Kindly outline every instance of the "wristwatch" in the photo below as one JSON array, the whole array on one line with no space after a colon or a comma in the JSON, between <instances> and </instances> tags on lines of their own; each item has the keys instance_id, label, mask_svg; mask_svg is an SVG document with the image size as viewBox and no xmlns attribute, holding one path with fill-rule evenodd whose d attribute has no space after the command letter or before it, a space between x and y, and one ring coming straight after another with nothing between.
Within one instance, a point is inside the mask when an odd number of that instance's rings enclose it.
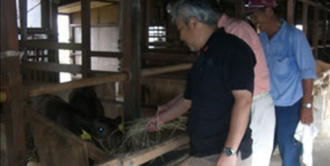
<instances>
[{"instance_id":1,"label":"wristwatch","mask_svg":"<svg viewBox=\"0 0 330 166\"><path fill-rule=\"evenodd\" d=\"M232 156L236 155L236 151L233 149L228 147L224 147L223 151L226 156Z\"/></svg>"},{"instance_id":2,"label":"wristwatch","mask_svg":"<svg viewBox=\"0 0 330 166\"><path fill-rule=\"evenodd\" d=\"M310 103L304 103L303 102L302 107L310 109L308 108L312 108L312 104Z\"/></svg>"}]
</instances>

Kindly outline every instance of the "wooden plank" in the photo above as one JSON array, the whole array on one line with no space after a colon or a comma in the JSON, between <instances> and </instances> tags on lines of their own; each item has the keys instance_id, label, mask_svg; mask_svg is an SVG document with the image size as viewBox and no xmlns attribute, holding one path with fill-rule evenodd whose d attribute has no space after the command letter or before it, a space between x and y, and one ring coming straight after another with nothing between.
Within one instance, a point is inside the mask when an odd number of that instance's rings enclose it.
<instances>
[{"instance_id":1,"label":"wooden plank","mask_svg":"<svg viewBox=\"0 0 330 166\"><path fill-rule=\"evenodd\" d=\"M195 58L196 57L188 53L182 53L178 52L176 53L172 53L154 52L145 52L143 53L142 54L142 59L154 60L167 61L185 62L194 62Z\"/></svg>"},{"instance_id":2,"label":"wooden plank","mask_svg":"<svg viewBox=\"0 0 330 166\"><path fill-rule=\"evenodd\" d=\"M148 161L166 153L173 150L183 146L189 143L189 138L186 136L183 137L174 139L161 144L146 150L123 160L123 166L129 166L133 165L137 166L142 164Z\"/></svg>"},{"instance_id":3,"label":"wooden plank","mask_svg":"<svg viewBox=\"0 0 330 166\"><path fill-rule=\"evenodd\" d=\"M80 2L73 2L75 3L66 4L68 5L63 5L58 7L58 12L64 14L68 14L77 12L81 11L82 5L82 3ZM91 1L91 3L90 8L92 9L101 7L111 5L114 3L118 3L118 0L113 0L110 2L93 1Z\"/></svg>"},{"instance_id":4,"label":"wooden plank","mask_svg":"<svg viewBox=\"0 0 330 166\"><path fill-rule=\"evenodd\" d=\"M121 29L121 38L122 44L120 48L123 54L122 66L122 70L130 73L130 81L124 82L123 86L124 96L124 116L125 120L131 120L139 118L140 102L140 74L141 66L140 49L140 0L126 0L124 1L120 1L120 10L121 16L120 25L119 29Z\"/></svg>"},{"instance_id":5,"label":"wooden plank","mask_svg":"<svg viewBox=\"0 0 330 166\"><path fill-rule=\"evenodd\" d=\"M26 108L25 115L31 124L31 131L32 133L40 164L43 165L61 166L65 165L78 166L88 166L89 161L88 160L87 149L84 142L78 137L74 135L68 130L59 126L52 121L41 115L40 115L34 110L30 108Z\"/></svg>"},{"instance_id":6,"label":"wooden plank","mask_svg":"<svg viewBox=\"0 0 330 166\"><path fill-rule=\"evenodd\" d=\"M45 49L51 49L56 50L60 49L75 50L81 50L82 46L81 44L62 43L54 42L56 41L42 40L29 40L27 41L20 41L19 43L20 47L32 48Z\"/></svg>"},{"instance_id":7,"label":"wooden plank","mask_svg":"<svg viewBox=\"0 0 330 166\"><path fill-rule=\"evenodd\" d=\"M10 166L17 166L24 165L26 162L25 134L23 112L23 107L22 82L20 72L19 60L19 56L6 57L7 51L18 51L18 37L17 24L16 1L1 0L0 10L1 16L1 27L0 29L1 33L0 52L1 50L0 61L1 65L0 76L1 85L0 87L1 91L5 91L12 97L6 102L1 104L1 121L3 122L5 131L1 131L1 133L5 133L5 135L1 135L1 140L5 137L6 142L4 146L6 153L1 153L1 163Z\"/></svg>"},{"instance_id":8,"label":"wooden plank","mask_svg":"<svg viewBox=\"0 0 330 166\"><path fill-rule=\"evenodd\" d=\"M47 1L46 3L50 10L45 12L48 13L44 15L49 15L49 20L45 20L49 26L50 30L48 36L48 40L55 42L58 42L58 37L57 14L58 16L57 9L57 3L53 3L52 1ZM59 73L52 73L46 74L44 71L43 75L40 75L39 73L39 78L36 79L39 80L43 80L48 79L52 82L58 82L60 81L60 77ZM58 49L54 49L52 50L48 50L48 62L60 63L59 62L59 53Z\"/></svg>"},{"instance_id":9,"label":"wooden plank","mask_svg":"<svg viewBox=\"0 0 330 166\"><path fill-rule=\"evenodd\" d=\"M122 53L120 52L101 52L93 51L90 53L92 57L107 57L120 58L122 57Z\"/></svg>"},{"instance_id":10,"label":"wooden plank","mask_svg":"<svg viewBox=\"0 0 330 166\"><path fill-rule=\"evenodd\" d=\"M192 65L191 63L186 63L188 64L182 64L170 66L154 68L144 69L142 70L141 75L143 77L151 76L165 73L181 71L187 70L191 69Z\"/></svg>"},{"instance_id":11,"label":"wooden plank","mask_svg":"<svg viewBox=\"0 0 330 166\"><path fill-rule=\"evenodd\" d=\"M323 6L319 4L314 0L313 1L309 0L297 0L303 2L303 3L307 3L307 4L312 6L317 7L326 11L330 13L330 9L328 8L326 7L328 6Z\"/></svg>"},{"instance_id":12,"label":"wooden plank","mask_svg":"<svg viewBox=\"0 0 330 166\"><path fill-rule=\"evenodd\" d=\"M68 90L75 88L90 86L98 85L112 82L125 81L129 78L127 73L126 72L122 72L120 73L103 76L99 76L90 78L86 78L69 82L58 84L54 84L36 87L30 88L27 93L29 97L37 96L39 95Z\"/></svg>"},{"instance_id":13,"label":"wooden plank","mask_svg":"<svg viewBox=\"0 0 330 166\"><path fill-rule=\"evenodd\" d=\"M151 4L151 0L145 0L143 1L142 2L142 6L144 10L142 10L142 23L141 46L141 50L143 51L148 50L149 39L149 26L150 20ZM168 33L167 31L166 33Z\"/></svg>"},{"instance_id":14,"label":"wooden plank","mask_svg":"<svg viewBox=\"0 0 330 166\"><path fill-rule=\"evenodd\" d=\"M83 77L88 77L89 74L91 70L91 59L90 55L91 47L91 27L90 29L91 21L90 5L91 6L90 0L81 0L81 5L82 11L81 15L82 29L82 73Z\"/></svg>"},{"instance_id":15,"label":"wooden plank","mask_svg":"<svg viewBox=\"0 0 330 166\"><path fill-rule=\"evenodd\" d=\"M317 3L310 0L297 0L307 4L312 6L316 7L319 5Z\"/></svg>"},{"instance_id":16,"label":"wooden plank","mask_svg":"<svg viewBox=\"0 0 330 166\"><path fill-rule=\"evenodd\" d=\"M118 158L114 158L116 159L113 159L107 162L103 163L102 163L96 166L122 166L122 163L120 159Z\"/></svg>"},{"instance_id":17,"label":"wooden plank","mask_svg":"<svg viewBox=\"0 0 330 166\"><path fill-rule=\"evenodd\" d=\"M91 78L87 78L70 82L59 84L49 85L36 87L29 90L28 95L28 96L32 97L33 96L37 96L42 94L46 94L60 91L67 90L80 87L96 85L112 82L124 81L128 79L128 74L124 72L120 73L115 73L104 76L100 76ZM181 65L167 66L168 67L155 68L145 69L141 71L141 76L143 77L161 74L164 73L173 72L177 71L188 70L191 68L192 64L179 64Z\"/></svg>"},{"instance_id":18,"label":"wooden plank","mask_svg":"<svg viewBox=\"0 0 330 166\"><path fill-rule=\"evenodd\" d=\"M81 73L81 66L77 65L60 64L56 63L37 62L27 62L27 61L22 63L22 69L25 70L39 70L43 71L58 72L62 72L77 73Z\"/></svg>"},{"instance_id":19,"label":"wooden plank","mask_svg":"<svg viewBox=\"0 0 330 166\"><path fill-rule=\"evenodd\" d=\"M330 47L329 43L328 45L319 45L318 48L329 48Z\"/></svg>"},{"instance_id":20,"label":"wooden plank","mask_svg":"<svg viewBox=\"0 0 330 166\"><path fill-rule=\"evenodd\" d=\"M158 145L149 148L128 156L126 156L123 158L117 158L104 163L99 165L100 166L137 166L142 164L164 154L183 146L188 144L189 140L188 136L180 136L171 139Z\"/></svg>"},{"instance_id":21,"label":"wooden plank","mask_svg":"<svg viewBox=\"0 0 330 166\"><path fill-rule=\"evenodd\" d=\"M5 128L6 147L7 147L6 151L7 155L5 161L8 161L8 166L15 166L24 165L26 161L25 134L24 122L23 113L23 96L22 94L23 90L21 76L20 71L21 73L19 62L20 64L19 56L7 56L1 53L1 75L0 73L1 79L1 91L6 92L9 97L5 103L1 103L3 109L1 114L1 118ZM3 135L0 136L3 137Z\"/></svg>"},{"instance_id":22,"label":"wooden plank","mask_svg":"<svg viewBox=\"0 0 330 166\"><path fill-rule=\"evenodd\" d=\"M118 27L118 23L116 22L112 22L114 23L103 23L95 24L91 24L91 27ZM70 27L81 27L81 24L70 24Z\"/></svg>"},{"instance_id":23,"label":"wooden plank","mask_svg":"<svg viewBox=\"0 0 330 166\"><path fill-rule=\"evenodd\" d=\"M96 163L103 162L109 159L109 156L103 151L95 146L95 145L88 142L85 142L86 146L88 151L87 151L89 158L93 159Z\"/></svg>"},{"instance_id":24,"label":"wooden plank","mask_svg":"<svg viewBox=\"0 0 330 166\"><path fill-rule=\"evenodd\" d=\"M49 129L53 130L60 135L66 138L67 139L73 140L73 142L76 142L87 149L87 153L89 157L90 158L96 162L103 162L108 159L109 159L109 156L103 151L99 149L94 145L88 142L82 140L78 137L73 134L69 131L63 128L51 121L41 115L39 115L36 111L31 108L27 107L27 109L25 111L25 116L31 121L35 123L42 124Z\"/></svg>"},{"instance_id":25,"label":"wooden plank","mask_svg":"<svg viewBox=\"0 0 330 166\"><path fill-rule=\"evenodd\" d=\"M19 19L20 17L20 22L21 40L27 40L27 1L25 0L19 0L19 10L20 14Z\"/></svg>"},{"instance_id":26,"label":"wooden plank","mask_svg":"<svg viewBox=\"0 0 330 166\"><path fill-rule=\"evenodd\" d=\"M17 28L16 1L10 0L12 1L5 0L1 0L1 29L0 27L1 35L1 40L0 51L14 50L18 50Z\"/></svg>"},{"instance_id":27,"label":"wooden plank","mask_svg":"<svg viewBox=\"0 0 330 166\"><path fill-rule=\"evenodd\" d=\"M19 3L19 12L20 14L19 19L20 23L19 32L21 39L19 40L23 41L26 41L27 39L28 34L27 31L28 30L27 25L27 1L25 0L18 0L20 1L15 1ZM22 52L24 52L22 59L23 61L26 60L27 50L28 49L22 49Z\"/></svg>"}]
</instances>

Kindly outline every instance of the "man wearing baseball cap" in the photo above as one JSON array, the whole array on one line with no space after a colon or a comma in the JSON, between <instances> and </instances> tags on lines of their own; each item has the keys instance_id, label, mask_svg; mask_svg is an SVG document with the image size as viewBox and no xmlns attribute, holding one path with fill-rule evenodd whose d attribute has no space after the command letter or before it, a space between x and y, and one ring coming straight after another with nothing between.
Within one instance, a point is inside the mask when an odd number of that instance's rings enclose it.
<instances>
[{"instance_id":1,"label":"man wearing baseball cap","mask_svg":"<svg viewBox=\"0 0 330 166\"><path fill-rule=\"evenodd\" d=\"M276 6L275 0L250 0L248 11L253 13L250 16L252 22L261 32L259 36L264 49L267 63L269 70L271 87L270 92L275 104L276 122L274 145L279 147L280 155L282 159L282 166L300 166L300 156L302 153L302 144L295 140L293 136L299 120L304 124L310 124L313 122L312 95L313 81L316 77L315 63L310 46L305 36L301 31L290 25L283 19L279 19L274 10Z\"/></svg>"}]
</instances>

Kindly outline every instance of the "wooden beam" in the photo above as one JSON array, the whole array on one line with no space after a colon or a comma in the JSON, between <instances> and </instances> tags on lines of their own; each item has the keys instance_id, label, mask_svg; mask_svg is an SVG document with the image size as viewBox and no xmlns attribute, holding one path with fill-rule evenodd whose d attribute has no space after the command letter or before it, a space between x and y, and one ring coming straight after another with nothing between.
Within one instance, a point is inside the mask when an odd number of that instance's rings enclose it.
<instances>
[{"instance_id":1,"label":"wooden beam","mask_svg":"<svg viewBox=\"0 0 330 166\"><path fill-rule=\"evenodd\" d=\"M122 66L122 70L130 73L130 80L123 84L124 94L124 116L126 120L131 120L139 118L140 102L140 76L141 64L140 59L141 61L140 54L140 0L126 0L124 1L120 1L120 11L121 15L120 20L120 29L122 29L121 35L121 39L122 43L121 48L123 55Z\"/></svg>"},{"instance_id":2,"label":"wooden beam","mask_svg":"<svg viewBox=\"0 0 330 166\"><path fill-rule=\"evenodd\" d=\"M313 2L314 0L313 1L309 0L297 0L307 4L312 6L316 7L319 5L315 2Z\"/></svg>"},{"instance_id":3,"label":"wooden beam","mask_svg":"<svg viewBox=\"0 0 330 166\"><path fill-rule=\"evenodd\" d=\"M43 116L37 113L37 111L32 109L32 108L27 107L25 111L25 115L29 121L33 123L35 125L34 128L36 128L39 126L43 126L40 128L44 128L50 130L60 137L67 140L69 142L75 142L74 144L78 144L83 151L85 151L86 152L79 151L76 153L82 153L82 156L87 155L85 159L88 163L87 156L91 159L96 162L102 162L106 161L109 157L105 152L99 149L92 144L88 142L82 140L78 137L73 134L68 130L64 128L63 128L57 124ZM72 149L72 145L68 144L66 145L56 144L53 142L62 141L60 140L53 140L48 143L52 142L51 144L46 146L53 146L53 148L67 148ZM53 154L52 156L48 156L48 158L57 157L57 155L62 155L60 154ZM70 160L70 156L73 154L65 154L63 155L67 155L66 160ZM59 161L61 162L53 163L54 164L63 163L67 164L66 161ZM50 138L52 137L50 136L46 136L46 137ZM56 150L52 151L56 153ZM59 145L62 147L57 147ZM78 151L73 150L70 152L74 151ZM76 157L76 155L73 156ZM55 139L57 138L52 138ZM47 155L49 154L44 154Z\"/></svg>"},{"instance_id":4,"label":"wooden beam","mask_svg":"<svg viewBox=\"0 0 330 166\"><path fill-rule=\"evenodd\" d=\"M32 62L24 61L22 64L22 69L25 70L37 70L53 72L62 72L77 73L81 73L81 66L77 65L60 64L56 63L37 62Z\"/></svg>"},{"instance_id":5,"label":"wooden beam","mask_svg":"<svg viewBox=\"0 0 330 166\"><path fill-rule=\"evenodd\" d=\"M19 55L13 56L14 55L8 56L1 54L1 75L0 73L1 81L1 91L6 92L7 95L11 97L4 103L1 103L3 107L3 110L1 114L5 129L5 135L0 137L5 137L7 150L6 148L5 150L7 154L6 159L0 159L7 161L6 165L11 166L18 166L26 164L26 154L25 133L23 113L23 96L22 94L23 90L21 77L20 62ZM2 5L3 5L3 1L1 1Z\"/></svg>"},{"instance_id":6,"label":"wooden beam","mask_svg":"<svg viewBox=\"0 0 330 166\"><path fill-rule=\"evenodd\" d=\"M23 112L23 96L21 92L23 91L20 70L19 59L18 55L14 56L12 55L8 57L9 51L18 51L18 37L17 24L16 1L12 0L1 0L0 10L1 16L1 25L0 32L1 30L0 58L1 68L0 73L1 91L5 91L10 97L5 103L1 103L2 107L2 112L1 118L4 125L5 135L1 135L1 139L5 138L6 155L1 152L1 161L4 161L4 164L10 166L18 166L26 164L26 155L25 134Z\"/></svg>"},{"instance_id":7,"label":"wooden beam","mask_svg":"<svg viewBox=\"0 0 330 166\"><path fill-rule=\"evenodd\" d=\"M27 48L47 49L57 50L61 49L72 50L80 50L82 49L82 45L80 44L59 43L54 41L44 40L29 40L25 41L20 41L19 43L20 47Z\"/></svg>"},{"instance_id":8,"label":"wooden beam","mask_svg":"<svg viewBox=\"0 0 330 166\"><path fill-rule=\"evenodd\" d=\"M50 33L50 30L45 28L28 28L27 31L28 36L30 34L34 35L32 34L46 34ZM17 32L22 33L22 30L20 29L17 30L19 31Z\"/></svg>"},{"instance_id":9,"label":"wooden beam","mask_svg":"<svg viewBox=\"0 0 330 166\"><path fill-rule=\"evenodd\" d=\"M182 64L170 66L154 68L151 68L142 70L141 75L143 77L151 76L165 73L173 72L178 71L182 71L191 69L192 65L193 64L190 63L186 64Z\"/></svg>"},{"instance_id":10,"label":"wooden beam","mask_svg":"<svg viewBox=\"0 0 330 166\"><path fill-rule=\"evenodd\" d=\"M175 138L165 142L161 144L141 152L139 152L139 153L126 158L123 161L123 166L140 165L148 161L166 153L173 150L188 144L189 142L189 138L186 136L183 137Z\"/></svg>"},{"instance_id":11,"label":"wooden beam","mask_svg":"<svg viewBox=\"0 0 330 166\"><path fill-rule=\"evenodd\" d=\"M96 23L92 24L91 23L91 27L118 27L118 23L117 22L114 22L110 23L102 23L94 24ZM70 24L70 27L81 27L81 24Z\"/></svg>"},{"instance_id":12,"label":"wooden beam","mask_svg":"<svg viewBox=\"0 0 330 166\"><path fill-rule=\"evenodd\" d=\"M100 166L137 166L142 164L166 153L188 144L189 140L188 136L178 136L180 137L173 138L167 141L160 144L141 151L123 158L117 158L104 163L99 165Z\"/></svg>"},{"instance_id":13,"label":"wooden beam","mask_svg":"<svg viewBox=\"0 0 330 166\"><path fill-rule=\"evenodd\" d=\"M302 21L303 31L307 39L308 27L308 5L307 3L303 3L302 16Z\"/></svg>"},{"instance_id":14,"label":"wooden beam","mask_svg":"<svg viewBox=\"0 0 330 166\"><path fill-rule=\"evenodd\" d=\"M27 1L25 0L19 0L19 10L20 14L19 18L20 22L21 40L25 41L26 39L27 41L27 12L28 14L27 9Z\"/></svg>"},{"instance_id":15,"label":"wooden beam","mask_svg":"<svg viewBox=\"0 0 330 166\"><path fill-rule=\"evenodd\" d=\"M143 51L148 50L149 39L149 28L150 20L151 4L151 0L143 0L142 3L143 8L142 13L143 17L142 18L142 23L141 28L142 26L141 44L141 50Z\"/></svg>"},{"instance_id":16,"label":"wooden beam","mask_svg":"<svg viewBox=\"0 0 330 166\"><path fill-rule=\"evenodd\" d=\"M92 143L86 142L85 143L87 147L88 151L87 150L89 158L93 159L94 161L98 163L99 162L103 162L109 159L109 157L105 152L98 148L94 145Z\"/></svg>"},{"instance_id":17,"label":"wooden beam","mask_svg":"<svg viewBox=\"0 0 330 166\"><path fill-rule=\"evenodd\" d=\"M294 7L295 3L294 5L294 0L288 0L287 3L287 20L288 24L293 25L294 23L294 11L295 5Z\"/></svg>"},{"instance_id":18,"label":"wooden beam","mask_svg":"<svg viewBox=\"0 0 330 166\"><path fill-rule=\"evenodd\" d=\"M52 3L48 0L44 1L42 1L41 6L41 14L42 12L41 19L41 26L43 27L39 28L45 30L49 33L46 34L50 34L52 30L50 23L51 18L51 14L50 9L51 11L51 7L50 3ZM28 30L29 33L30 29L30 27ZM38 28L32 28L35 29L40 29Z\"/></svg>"},{"instance_id":19,"label":"wooden beam","mask_svg":"<svg viewBox=\"0 0 330 166\"><path fill-rule=\"evenodd\" d=\"M168 61L185 62L194 62L195 58L195 56L191 55L188 53L171 53L153 52L145 52L143 53L142 54L142 59L153 60Z\"/></svg>"},{"instance_id":20,"label":"wooden beam","mask_svg":"<svg viewBox=\"0 0 330 166\"><path fill-rule=\"evenodd\" d=\"M328 8L326 7L328 6L324 6L320 5L316 2L313 2L316 0L310 1L312 0L297 0L303 2L303 3L307 3L307 4L312 6L317 7L326 11L330 13L330 9Z\"/></svg>"},{"instance_id":21,"label":"wooden beam","mask_svg":"<svg viewBox=\"0 0 330 166\"><path fill-rule=\"evenodd\" d=\"M330 47L329 43L328 45L319 45L318 48L329 48Z\"/></svg>"},{"instance_id":22,"label":"wooden beam","mask_svg":"<svg viewBox=\"0 0 330 166\"><path fill-rule=\"evenodd\" d=\"M128 74L124 72L122 73L117 73L109 74L105 76L101 76L90 78L86 78L79 80L74 81L60 84L56 84L36 87L30 89L27 95L31 97L35 96L66 90L81 87L96 85L112 82L124 81L128 79ZM145 69L141 71L141 76L143 77L155 75L172 72L179 71L188 70L191 68L192 64L181 64L177 65L157 68L153 68ZM47 71L51 71L51 69L47 69L47 63L41 64L43 63L38 63L43 65L41 66L43 67L34 67L40 69L44 69ZM79 70L77 69L73 69L77 67L71 67L74 65L68 65L67 68L72 68L70 67L74 68L69 70ZM56 67L62 66L65 67L64 65L54 64L50 64ZM30 62L30 65L36 64L37 62L34 63ZM63 70L59 68L55 71Z\"/></svg>"},{"instance_id":23,"label":"wooden beam","mask_svg":"<svg viewBox=\"0 0 330 166\"><path fill-rule=\"evenodd\" d=\"M124 72L120 73L103 76L100 76L88 78L86 78L79 80L69 82L58 84L54 84L43 86L36 87L30 88L28 92L27 92L29 97L32 97L44 94L52 93L61 91L68 90L75 88L90 86L98 85L112 82L125 81L128 79L128 74Z\"/></svg>"},{"instance_id":24,"label":"wooden beam","mask_svg":"<svg viewBox=\"0 0 330 166\"><path fill-rule=\"evenodd\" d=\"M90 53L92 57L107 57L118 58L122 58L122 53L120 52L101 52L93 51Z\"/></svg>"},{"instance_id":25,"label":"wooden beam","mask_svg":"<svg viewBox=\"0 0 330 166\"><path fill-rule=\"evenodd\" d=\"M81 0L81 5L82 11L81 15L82 29L82 73L83 77L88 77L89 73L90 75L91 67L91 59L90 55L91 47L91 16L90 7L91 5L90 0Z\"/></svg>"},{"instance_id":26,"label":"wooden beam","mask_svg":"<svg viewBox=\"0 0 330 166\"><path fill-rule=\"evenodd\" d=\"M73 2L75 3L71 3L66 5L59 6L58 9L59 13L64 14L68 14L77 12L81 11L82 5L82 3L80 2ZM92 9L101 7L111 5L114 3L118 3L118 1L114 2L107 2L95 1L91 1L91 3L90 8Z\"/></svg>"},{"instance_id":27,"label":"wooden beam","mask_svg":"<svg viewBox=\"0 0 330 166\"><path fill-rule=\"evenodd\" d=\"M1 0L1 30L0 28L1 34L1 40L0 51L14 50L18 50L18 39L17 26L16 7L16 1L10 0L11 1L5 0Z\"/></svg>"}]
</instances>

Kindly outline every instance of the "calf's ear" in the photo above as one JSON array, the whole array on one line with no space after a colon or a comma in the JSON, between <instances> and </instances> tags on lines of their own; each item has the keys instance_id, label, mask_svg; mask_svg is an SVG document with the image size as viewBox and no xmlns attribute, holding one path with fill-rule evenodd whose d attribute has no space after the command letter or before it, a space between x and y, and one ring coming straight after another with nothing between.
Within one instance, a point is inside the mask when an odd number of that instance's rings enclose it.
<instances>
[{"instance_id":1,"label":"calf's ear","mask_svg":"<svg viewBox=\"0 0 330 166\"><path fill-rule=\"evenodd\" d=\"M117 124L121 124L122 122L122 118L119 116L117 116L114 120L115 123Z\"/></svg>"}]
</instances>

